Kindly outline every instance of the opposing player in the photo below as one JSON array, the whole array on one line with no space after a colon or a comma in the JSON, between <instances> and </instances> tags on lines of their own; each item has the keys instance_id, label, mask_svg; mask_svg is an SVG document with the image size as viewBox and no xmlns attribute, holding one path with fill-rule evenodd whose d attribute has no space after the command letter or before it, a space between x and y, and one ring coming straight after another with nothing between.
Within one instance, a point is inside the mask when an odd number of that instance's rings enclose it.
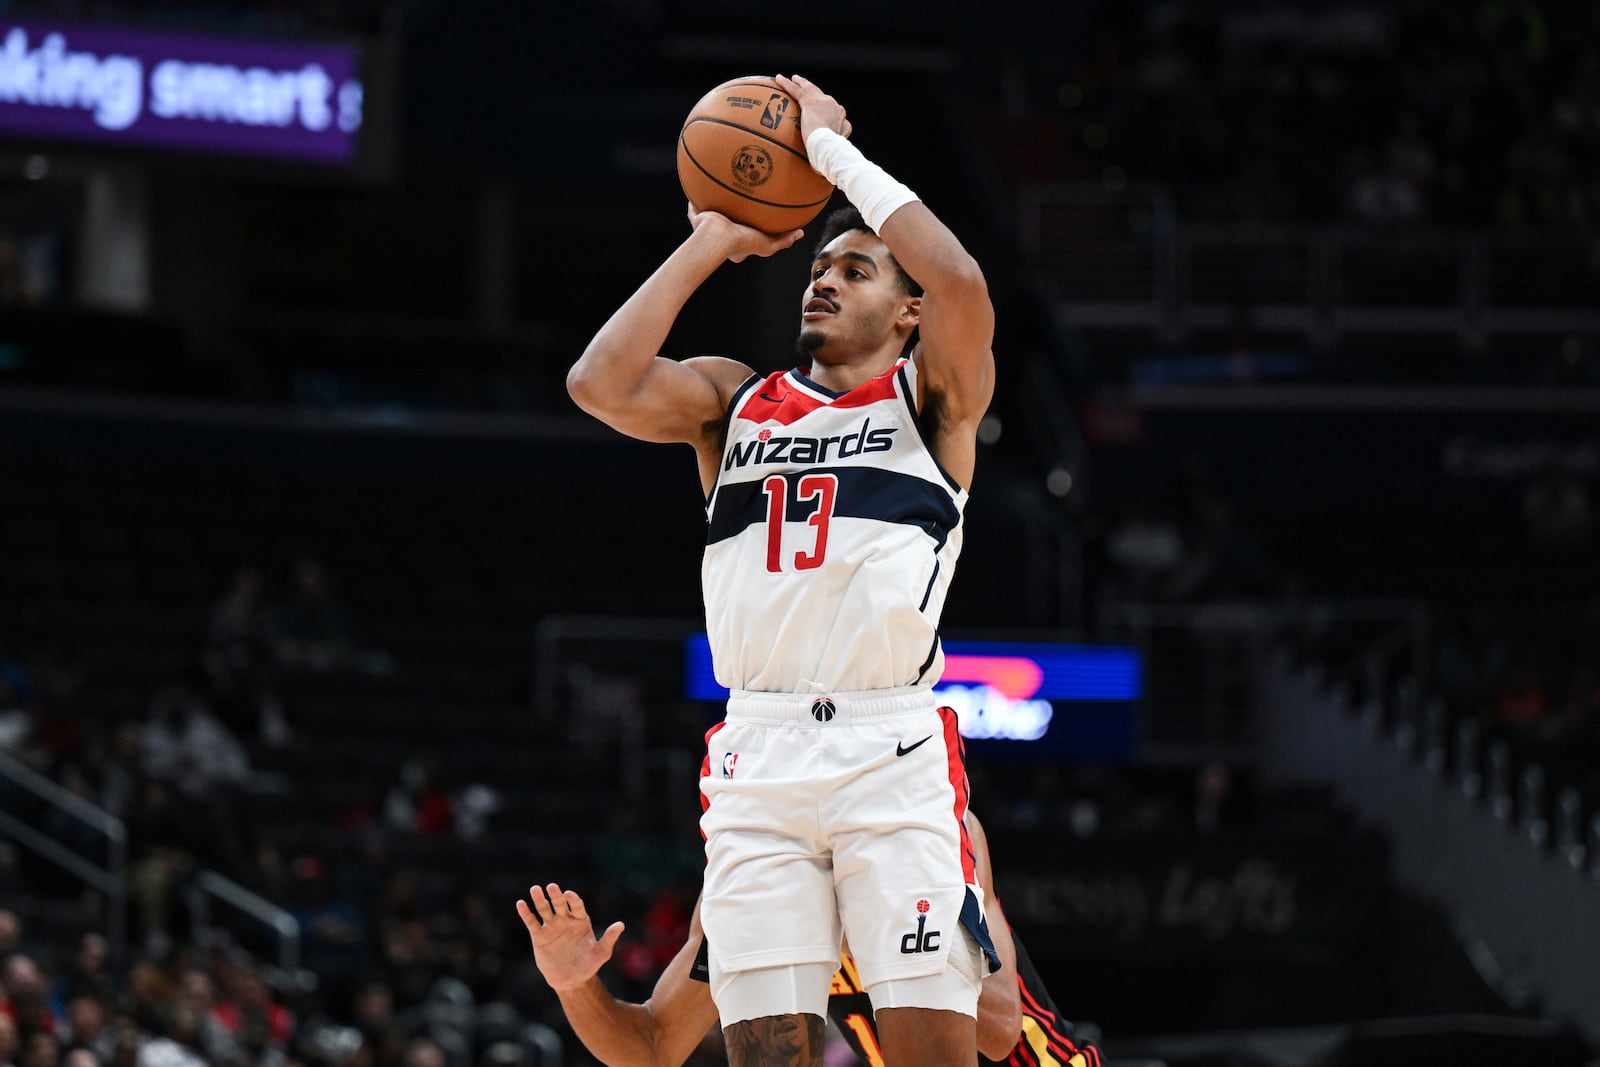
<instances>
[{"instance_id":1,"label":"opposing player","mask_svg":"<svg viewBox=\"0 0 1600 1067\"><path fill-rule=\"evenodd\" d=\"M705 981L705 950L697 906L686 943L661 974L646 1004L616 1001L598 976L624 929L614 922L597 942L582 898L553 884L529 889L529 900L517 904L529 933L537 965L560 999L571 1027L593 1056L612 1067L679 1067L718 1018ZM977 1015L978 1063L1003 1063L1020 1067L1101 1067L1100 1053L1092 1044L1078 1042L1073 1024L1063 1019L993 896L989 901L989 924L1004 967L985 981ZM870 999L862 988L854 959L846 948L831 985L828 1012L866 1067L884 1067ZM968 826L984 885L990 884L990 857L982 830L969 811Z\"/></svg>"},{"instance_id":2,"label":"opposing player","mask_svg":"<svg viewBox=\"0 0 1600 1067\"><path fill-rule=\"evenodd\" d=\"M576 403L617 430L650 442L687 442L695 448L710 519L702 581L716 677L732 691L725 720L709 733L702 784L707 860L702 909L712 987L733 1065L820 1064L824 1010L843 932L875 1004L884 1060L891 1067L970 1067L975 1055L975 1013L983 973L997 966L962 818L968 794L954 712L939 708L930 687L943 671L937 624L962 540L962 515L976 460L976 428L993 394L993 311L983 274L955 236L915 195L852 146L844 108L799 76L777 80L797 101L809 159L857 209L825 225L801 298L799 346L810 366L760 377L742 362L708 355L679 361L657 356L684 304L723 262L773 254L795 243L801 231L772 237L711 212L691 212L692 233L601 328L567 376Z\"/></svg>"}]
</instances>

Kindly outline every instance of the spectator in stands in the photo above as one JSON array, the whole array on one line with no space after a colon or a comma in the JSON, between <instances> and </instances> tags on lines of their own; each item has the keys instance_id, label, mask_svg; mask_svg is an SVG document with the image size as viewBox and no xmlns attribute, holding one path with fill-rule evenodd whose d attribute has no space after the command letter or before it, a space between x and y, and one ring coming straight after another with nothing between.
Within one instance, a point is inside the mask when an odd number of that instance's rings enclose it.
<instances>
[{"instance_id":1,"label":"spectator in stands","mask_svg":"<svg viewBox=\"0 0 1600 1067\"><path fill-rule=\"evenodd\" d=\"M4 683L0 691L10 695L0 703L0 709L4 709L12 702L18 705L26 704L35 694L35 689L30 672L20 659L13 655L6 647L4 641L0 639L0 683Z\"/></svg>"},{"instance_id":2,"label":"spectator in stands","mask_svg":"<svg viewBox=\"0 0 1600 1067\"><path fill-rule=\"evenodd\" d=\"M48 1030L39 1029L26 1034L23 1039L22 1048L17 1060L17 1067L59 1067L61 1056L61 1043L56 1034Z\"/></svg>"},{"instance_id":3,"label":"spectator in stands","mask_svg":"<svg viewBox=\"0 0 1600 1067\"><path fill-rule=\"evenodd\" d=\"M51 806L42 818L42 829L54 840L79 856L96 856L102 848L104 839L99 830L65 807ZM77 760L69 760L59 766L57 773L58 784L83 804L92 806L97 798L97 791L83 764ZM65 887L78 884L76 878L62 872L60 880Z\"/></svg>"},{"instance_id":4,"label":"spectator in stands","mask_svg":"<svg viewBox=\"0 0 1600 1067\"><path fill-rule=\"evenodd\" d=\"M15 1067L16 1057L20 1049L20 1042L16 1023L9 1015L0 1010L0 1067Z\"/></svg>"},{"instance_id":5,"label":"spectator in stands","mask_svg":"<svg viewBox=\"0 0 1600 1067\"><path fill-rule=\"evenodd\" d=\"M137 1067L212 1067L200 1046L200 1020L191 1006L180 1001L174 1001L152 1037L144 1041L138 1052Z\"/></svg>"},{"instance_id":6,"label":"spectator in stands","mask_svg":"<svg viewBox=\"0 0 1600 1067\"><path fill-rule=\"evenodd\" d=\"M137 802L141 781L143 727L138 721L124 720L109 724L110 736L99 745L91 744L88 757L91 769L99 783L99 804L112 814L126 821Z\"/></svg>"},{"instance_id":7,"label":"spectator in stands","mask_svg":"<svg viewBox=\"0 0 1600 1067\"><path fill-rule=\"evenodd\" d=\"M189 1009L197 1020L195 1044L211 1064L233 1063L242 1053L233 1033L224 1025L218 1013L215 982L209 970L199 963L192 962L184 966L179 976L176 999L178 1004Z\"/></svg>"},{"instance_id":8,"label":"spectator in stands","mask_svg":"<svg viewBox=\"0 0 1600 1067\"><path fill-rule=\"evenodd\" d=\"M302 855L293 862L291 869L294 876L287 908L299 923L304 966L316 974L336 1001L346 1002L354 984L370 965L367 929L362 910L335 882L334 872L318 856ZM247 976L244 988L260 992L265 984L250 981Z\"/></svg>"},{"instance_id":9,"label":"spectator in stands","mask_svg":"<svg viewBox=\"0 0 1600 1067\"><path fill-rule=\"evenodd\" d=\"M32 763L33 709L18 690L13 679L0 672L0 749L25 762Z\"/></svg>"},{"instance_id":10,"label":"spectator in stands","mask_svg":"<svg viewBox=\"0 0 1600 1067\"><path fill-rule=\"evenodd\" d=\"M67 1005L65 1030L63 1036L69 1050L88 1050L100 1061L109 1061L114 1049L114 1033L109 1025L109 1001L93 994L82 994L73 997Z\"/></svg>"},{"instance_id":11,"label":"spectator in stands","mask_svg":"<svg viewBox=\"0 0 1600 1067\"><path fill-rule=\"evenodd\" d=\"M1536 551L1563 554L1579 549L1588 541L1593 528L1593 511L1587 487L1565 465L1550 463L1528 484L1522 498L1522 514L1529 543Z\"/></svg>"},{"instance_id":12,"label":"spectator in stands","mask_svg":"<svg viewBox=\"0 0 1600 1067\"><path fill-rule=\"evenodd\" d=\"M57 996L63 1003L81 997L95 997L109 1000L115 995L115 982L109 964L109 944L102 934L91 931L83 934L79 939L77 948L57 984Z\"/></svg>"},{"instance_id":13,"label":"spectator in stands","mask_svg":"<svg viewBox=\"0 0 1600 1067\"><path fill-rule=\"evenodd\" d=\"M273 627L278 661L287 669L322 672L351 665L356 651L350 628L349 613L342 599L333 591L330 577L320 560L305 556L294 565L291 596L273 611Z\"/></svg>"},{"instance_id":14,"label":"spectator in stands","mask_svg":"<svg viewBox=\"0 0 1600 1067\"><path fill-rule=\"evenodd\" d=\"M176 986L163 968L153 961L146 959L134 963L127 972L125 1001L126 1019L113 1023L114 1027L130 1028L136 1033L157 1033L163 1026L176 995ZM119 1045L123 1037L119 1034Z\"/></svg>"},{"instance_id":15,"label":"spectator in stands","mask_svg":"<svg viewBox=\"0 0 1600 1067\"><path fill-rule=\"evenodd\" d=\"M445 973L460 980L472 990L476 1001L486 1003L493 999L506 964L506 942L503 925L494 912L484 891L477 887L467 887L455 894L451 906L436 915L433 924L437 940L441 946L442 968Z\"/></svg>"},{"instance_id":16,"label":"spectator in stands","mask_svg":"<svg viewBox=\"0 0 1600 1067\"><path fill-rule=\"evenodd\" d=\"M210 668L210 694L220 717L237 736L253 738L274 748L283 748L293 737L279 683L279 670L273 658L262 656L237 672L221 672Z\"/></svg>"},{"instance_id":17,"label":"spectator in stands","mask_svg":"<svg viewBox=\"0 0 1600 1067\"><path fill-rule=\"evenodd\" d=\"M1589 650L1571 668L1562 698L1547 717L1538 732L1537 758L1551 773L1555 789L1569 784L1584 791L1592 781L1600 785L1600 657L1600 646Z\"/></svg>"},{"instance_id":18,"label":"spectator in stands","mask_svg":"<svg viewBox=\"0 0 1600 1067\"><path fill-rule=\"evenodd\" d=\"M146 950L159 957L171 949L180 886L197 865L196 849L206 833L205 810L199 806L180 802L167 782L151 779L143 781L136 804L127 821L129 857L128 892L135 933L144 939Z\"/></svg>"},{"instance_id":19,"label":"spectator in stands","mask_svg":"<svg viewBox=\"0 0 1600 1067\"><path fill-rule=\"evenodd\" d=\"M397 1001L400 1005L412 1005L422 1001L437 974L437 946L433 943L428 919L414 872L402 868L392 873L384 885L374 906L372 920L377 929L377 951Z\"/></svg>"},{"instance_id":20,"label":"spectator in stands","mask_svg":"<svg viewBox=\"0 0 1600 1067\"><path fill-rule=\"evenodd\" d=\"M112 1052L110 1058L105 1061L109 1067L137 1067L138 1055L144 1039L142 1034L130 1017L124 1015L114 1018L111 1025L112 1033Z\"/></svg>"},{"instance_id":21,"label":"spectator in stands","mask_svg":"<svg viewBox=\"0 0 1600 1067\"><path fill-rule=\"evenodd\" d=\"M1520 656L1513 660L1489 710L1489 729L1492 734L1509 740L1525 753L1527 744L1536 736L1546 719L1548 700L1546 690L1537 670L1525 657Z\"/></svg>"},{"instance_id":22,"label":"spectator in stands","mask_svg":"<svg viewBox=\"0 0 1600 1067\"><path fill-rule=\"evenodd\" d=\"M0 967L21 947L22 924L16 913L8 909L0 908Z\"/></svg>"},{"instance_id":23,"label":"spectator in stands","mask_svg":"<svg viewBox=\"0 0 1600 1067\"><path fill-rule=\"evenodd\" d=\"M160 689L153 697L142 737L142 771L151 779L170 783L192 800L209 800L244 785L250 774L249 757L242 743L226 728L205 703L200 685L194 679Z\"/></svg>"},{"instance_id":24,"label":"spectator in stands","mask_svg":"<svg viewBox=\"0 0 1600 1067\"><path fill-rule=\"evenodd\" d=\"M85 1048L69 1048L61 1060L62 1067L100 1067L104 1060L98 1053L91 1049Z\"/></svg>"},{"instance_id":25,"label":"spectator in stands","mask_svg":"<svg viewBox=\"0 0 1600 1067\"><path fill-rule=\"evenodd\" d=\"M454 827L454 806L449 791L440 783L439 758L437 751L425 747L414 750L400 767L397 780L389 787L383 802L384 821L391 827L404 832L433 835L450 833Z\"/></svg>"},{"instance_id":26,"label":"spectator in stands","mask_svg":"<svg viewBox=\"0 0 1600 1067\"><path fill-rule=\"evenodd\" d=\"M1436 655L1436 668L1439 693L1455 708L1476 708L1492 698L1492 687L1502 674L1510 660L1510 647L1504 637L1498 617L1490 608L1480 605L1473 608L1464 621L1450 620L1446 622Z\"/></svg>"},{"instance_id":27,"label":"spectator in stands","mask_svg":"<svg viewBox=\"0 0 1600 1067\"><path fill-rule=\"evenodd\" d=\"M1135 600L1167 598L1174 575L1179 573L1187 558L1187 549L1181 528L1173 516L1161 506L1135 503L1111 525L1104 537L1104 552L1115 573L1120 576L1124 594Z\"/></svg>"},{"instance_id":28,"label":"spectator in stands","mask_svg":"<svg viewBox=\"0 0 1600 1067\"><path fill-rule=\"evenodd\" d=\"M401 1067L448 1067L447 1060L441 1046L430 1038L420 1037L413 1039L406 1044L401 1057Z\"/></svg>"},{"instance_id":29,"label":"spectator in stands","mask_svg":"<svg viewBox=\"0 0 1600 1067\"><path fill-rule=\"evenodd\" d=\"M258 567L244 566L235 571L223 593L213 605L209 613L207 633L208 652L220 669L235 673L244 671L261 657L270 654L269 612L263 575Z\"/></svg>"},{"instance_id":30,"label":"spectator in stands","mask_svg":"<svg viewBox=\"0 0 1600 1067\"><path fill-rule=\"evenodd\" d=\"M351 1012L354 1024L361 1033L364 1045L373 1049L386 1045L397 1029L394 992L387 981L381 978L368 978L359 985L352 1000Z\"/></svg>"},{"instance_id":31,"label":"spectator in stands","mask_svg":"<svg viewBox=\"0 0 1600 1067\"><path fill-rule=\"evenodd\" d=\"M276 1001L271 987L257 968L246 962L232 961L225 969L222 978L223 997L213 1009L214 1014L242 1048L260 1053L271 1050L281 1053L289 1047L295 1031L294 1013Z\"/></svg>"},{"instance_id":32,"label":"spectator in stands","mask_svg":"<svg viewBox=\"0 0 1600 1067\"><path fill-rule=\"evenodd\" d=\"M33 957L17 951L7 958L0 972L0 1015L6 1015L15 1022L26 1052L28 1040L33 1033L42 1032L54 1035L61 1025L61 1014L49 994L50 984L43 970Z\"/></svg>"},{"instance_id":33,"label":"spectator in stands","mask_svg":"<svg viewBox=\"0 0 1600 1067\"><path fill-rule=\"evenodd\" d=\"M72 761L80 754L87 734L87 723L75 705L52 693L48 693L39 701L35 710L31 739L37 767L57 768L65 761Z\"/></svg>"}]
</instances>

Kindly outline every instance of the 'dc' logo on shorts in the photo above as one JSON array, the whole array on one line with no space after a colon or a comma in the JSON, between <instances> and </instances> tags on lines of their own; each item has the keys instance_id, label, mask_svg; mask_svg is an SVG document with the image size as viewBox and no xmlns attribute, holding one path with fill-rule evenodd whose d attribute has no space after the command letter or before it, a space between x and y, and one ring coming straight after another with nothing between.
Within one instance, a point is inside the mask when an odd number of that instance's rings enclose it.
<instances>
[{"instance_id":1,"label":"'dc' logo on shorts","mask_svg":"<svg viewBox=\"0 0 1600 1067\"><path fill-rule=\"evenodd\" d=\"M829 698L823 697L814 701L811 707L811 713L818 722L829 722L835 717L836 709L834 702Z\"/></svg>"}]
</instances>

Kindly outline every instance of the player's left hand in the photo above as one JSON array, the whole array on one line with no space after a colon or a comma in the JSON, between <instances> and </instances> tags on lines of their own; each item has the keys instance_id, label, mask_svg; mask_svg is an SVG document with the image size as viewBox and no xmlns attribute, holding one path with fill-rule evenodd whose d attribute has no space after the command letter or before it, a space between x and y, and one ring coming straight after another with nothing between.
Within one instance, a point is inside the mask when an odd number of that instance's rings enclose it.
<instances>
[{"instance_id":1,"label":"player's left hand","mask_svg":"<svg viewBox=\"0 0 1600 1067\"><path fill-rule=\"evenodd\" d=\"M807 79L799 75L777 75L775 79L780 86L794 98L800 109L802 141L814 130L820 128L827 128L848 138L853 130L844 108L837 100Z\"/></svg>"},{"instance_id":2,"label":"player's left hand","mask_svg":"<svg viewBox=\"0 0 1600 1067\"><path fill-rule=\"evenodd\" d=\"M610 958L625 926L621 921L612 923L598 940L594 937L592 925L581 897L574 891L562 891L555 882L544 887L534 886L529 889L529 900L517 900L517 910L529 933L537 966L553 990L559 993L589 981Z\"/></svg>"}]
</instances>

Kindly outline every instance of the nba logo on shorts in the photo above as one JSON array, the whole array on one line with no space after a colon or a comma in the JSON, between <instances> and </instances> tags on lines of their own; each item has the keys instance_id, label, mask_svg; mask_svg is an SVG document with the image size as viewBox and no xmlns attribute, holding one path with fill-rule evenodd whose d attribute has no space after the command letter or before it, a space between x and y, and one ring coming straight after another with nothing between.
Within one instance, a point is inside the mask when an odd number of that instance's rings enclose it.
<instances>
[{"instance_id":1,"label":"nba logo on shorts","mask_svg":"<svg viewBox=\"0 0 1600 1067\"><path fill-rule=\"evenodd\" d=\"M724 754L722 761L722 776L726 779L731 779L734 775L735 766L738 758L738 754L734 752L728 752Z\"/></svg>"},{"instance_id":2,"label":"nba logo on shorts","mask_svg":"<svg viewBox=\"0 0 1600 1067\"><path fill-rule=\"evenodd\" d=\"M832 720L837 712L832 699L824 697L814 701L811 707L811 713L818 722L828 722Z\"/></svg>"}]
</instances>

